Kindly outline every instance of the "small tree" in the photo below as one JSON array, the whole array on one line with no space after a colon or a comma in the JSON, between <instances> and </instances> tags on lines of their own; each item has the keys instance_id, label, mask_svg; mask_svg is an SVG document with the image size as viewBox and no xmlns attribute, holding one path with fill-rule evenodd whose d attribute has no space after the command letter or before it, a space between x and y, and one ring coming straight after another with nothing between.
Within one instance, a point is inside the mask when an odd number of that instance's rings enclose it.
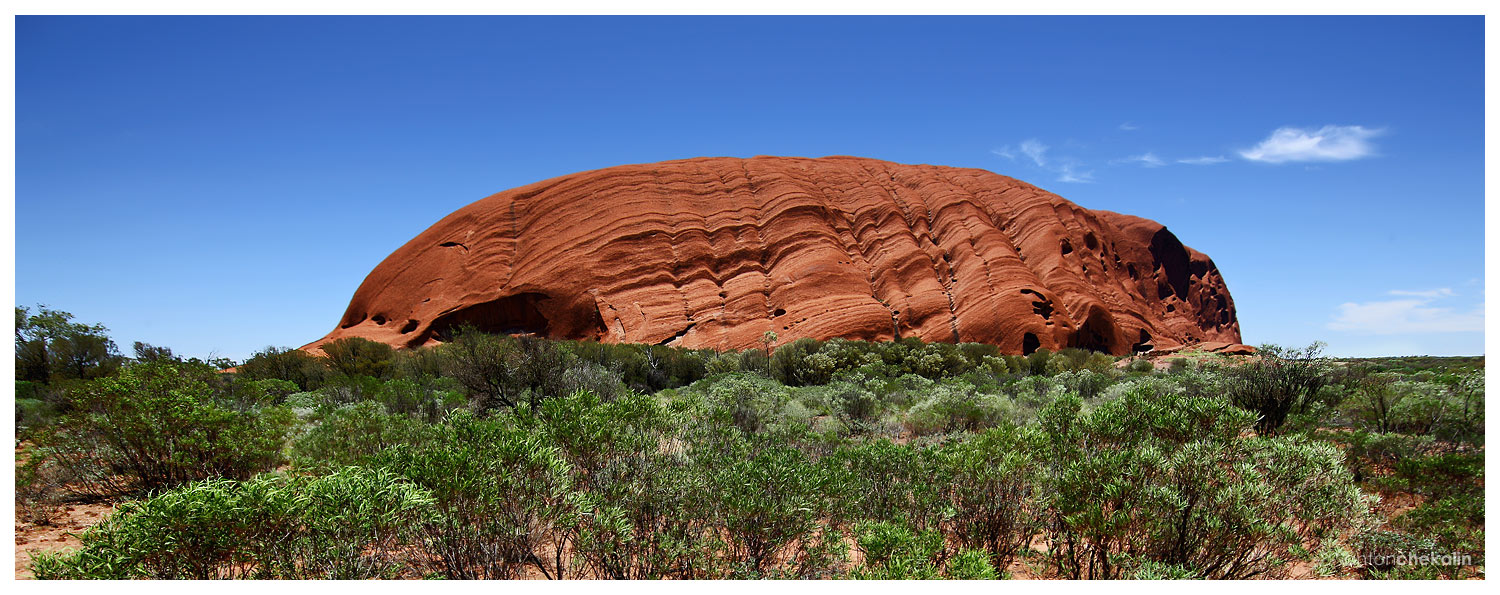
<instances>
[{"instance_id":1,"label":"small tree","mask_svg":"<svg viewBox=\"0 0 1500 595\"><path fill-rule=\"evenodd\" d=\"M255 380L277 379L293 382L303 390L314 390L321 387L329 374L329 370L322 359L300 349L269 346L255 353L251 358L235 368L238 376Z\"/></svg>"},{"instance_id":2,"label":"small tree","mask_svg":"<svg viewBox=\"0 0 1500 595\"><path fill-rule=\"evenodd\" d=\"M762 336L761 341L765 348L767 357L771 357L773 350L773 348L778 339L778 336L776 332L767 330Z\"/></svg>"},{"instance_id":3,"label":"small tree","mask_svg":"<svg viewBox=\"0 0 1500 595\"><path fill-rule=\"evenodd\" d=\"M348 376L368 376L380 378L387 377L394 359L393 349L388 345L358 337L348 337L320 345L321 349L327 354L327 363L333 371Z\"/></svg>"},{"instance_id":4,"label":"small tree","mask_svg":"<svg viewBox=\"0 0 1500 595\"><path fill-rule=\"evenodd\" d=\"M204 363L161 360L128 365L116 376L83 383L69 390L75 409L35 438L46 461L63 469L74 480L69 489L104 496L142 492L179 485L191 481L215 477L243 479L281 463L282 443L295 417L286 408L268 406L273 397L262 391L252 394L222 385L213 366Z\"/></svg>"},{"instance_id":5,"label":"small tree","mask_svg":"<svg viewBox=\"0 0 1500 595\"><path fill-rule=\"evenodd\" d=\"M1315 342L1304 349L1288 349L1273 345L1261 346L1259 360L1227 371L1227 388L1232 402L1237 406L1258 414L1255 429L1260 435L1274 435L1286 420L1289 413L1304 411L1315 399L1319 391L1329 380L1326 374L1326 365L1321 357L1321 350L1326 344Z\"/></svg>"},{"instance_id":6,"label":"small tree","mask_svg":"<svg viewBox=\"0 0 1500 595\"><path fill-rule=\"evenodd\" d=\"M66 379L91 379L106 376L117 370L123 360L114 343L107 335L108 329L101 324L85 324L72 322L73 314L39 305L37 314L32 314L26 307L16 306L15 314L16 380L46 383Z\"/></svg>"}]
</instances>

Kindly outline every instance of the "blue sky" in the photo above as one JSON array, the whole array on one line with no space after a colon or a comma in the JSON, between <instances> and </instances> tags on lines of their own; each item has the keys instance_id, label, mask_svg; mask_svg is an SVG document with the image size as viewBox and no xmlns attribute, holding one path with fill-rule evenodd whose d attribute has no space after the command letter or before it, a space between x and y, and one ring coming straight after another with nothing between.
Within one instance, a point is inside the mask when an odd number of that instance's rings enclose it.
<instances>
[{"instance_id":1,"label":"blue sky","mask_svg":"<svg viewBox=\"0 0 1500 595\"><path fill-rule=\"evenodd\" d=\"M18 17L16 27L16 301L22 305L46 304L108 326L123 349L139 339L190 355L242 358L267 345L298 346L331 331L362 278L389 253L449 212L494 192L567 173L616 165L701 156L846 155L987 169L1031 182L1081 204L1155 219L1218 263L1237 305L1245 342L1299 345L1322 339L1334 355L1483 354L1484 45L1482 17L1178 18L1133 17L837 18L528 18Z\"/></svg>"}]
</instances>

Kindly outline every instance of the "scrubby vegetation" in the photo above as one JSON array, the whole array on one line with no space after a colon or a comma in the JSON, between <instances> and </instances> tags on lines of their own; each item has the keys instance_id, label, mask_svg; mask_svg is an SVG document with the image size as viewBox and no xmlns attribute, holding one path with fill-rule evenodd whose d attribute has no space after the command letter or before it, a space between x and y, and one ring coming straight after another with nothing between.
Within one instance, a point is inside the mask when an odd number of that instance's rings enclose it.
<instances>
[{"instance_id":1,"label":"scrubby vegetation","mask_svg":"<svg viewBox=\"0 0 1500 595\"><path fill-rule=\"evenodd\" d=\"M1005 357L986 345L805 339L736 352L556 341L458 330L441 346L403 352L355 338L325 346L327 357L270 347L244 362L200 362L145 344L123 357L97 326L72 323L66 312L17 310L17 515L44 524L58 502L98 498L120 503L116 512L81 535L81 549L37 556L30 567L38 578L750 578L991 579L1017 574L1065 578L1278 578L1300 565L1325 575L1383 578L1463 578L1483 568L1483 360L1334 361L1308 349L1267 348L1258 359L1178 359L1165 369L1075 349Z\"/></svg>"}]
</instances>

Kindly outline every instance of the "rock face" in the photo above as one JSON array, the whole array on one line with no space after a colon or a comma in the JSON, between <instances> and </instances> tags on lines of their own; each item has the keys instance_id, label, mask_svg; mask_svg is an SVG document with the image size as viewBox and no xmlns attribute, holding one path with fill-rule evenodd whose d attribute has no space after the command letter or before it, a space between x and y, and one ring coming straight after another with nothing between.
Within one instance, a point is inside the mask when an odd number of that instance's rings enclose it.
<instances>
[{"instance_id":1,"label":"rock face","mask_svg":"<svg viewBox=\"0 0 1500 595\"><path fill-rule=\"evenodd\" d=\"M800 337L882 340L914 336L926 341L991 343L1010 354L1077 346L1117 354L1212 341L1238 343L1241 337L1233 303L1215 264L1154 221L1106 211L1089 210L1024 182L982 170L900 164L852 157L705 158L617 167L568 175L489 196L450 214L386 258L360 285L336 330L307 348L354 335L404 348L432 344L464 322L494 332L722 349L759 348L764 331L775 331L783 344Z\"/></svg>"}]
</instances>

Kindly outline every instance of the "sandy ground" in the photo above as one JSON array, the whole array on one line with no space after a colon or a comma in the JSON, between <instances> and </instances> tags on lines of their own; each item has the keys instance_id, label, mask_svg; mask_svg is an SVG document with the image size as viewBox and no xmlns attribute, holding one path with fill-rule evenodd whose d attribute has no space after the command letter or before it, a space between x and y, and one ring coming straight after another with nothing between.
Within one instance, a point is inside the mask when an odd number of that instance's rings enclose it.
<instances>
[{"instance_id":1,"label":"sandy ground","mask_svg":"<svg viewBox=\"0 0 1500 595\"><path fill-rule=\"evenodd\" d=\"M52 525L35 525L17 520L15 524L15 566L17 579L29 579L33 578L28 568L32 555L37 552L47 552L79 547L80 543L76 535L109 515L114 509L113 504L67 504L60 509Z\"/></svg>"}]
</instances>

